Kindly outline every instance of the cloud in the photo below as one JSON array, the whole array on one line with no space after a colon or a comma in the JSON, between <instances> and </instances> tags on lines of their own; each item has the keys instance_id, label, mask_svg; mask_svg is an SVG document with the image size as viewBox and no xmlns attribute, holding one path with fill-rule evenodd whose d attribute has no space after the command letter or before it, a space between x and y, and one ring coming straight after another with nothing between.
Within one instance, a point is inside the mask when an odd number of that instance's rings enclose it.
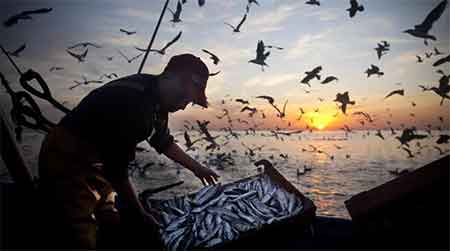
<instances>
[{"instance_id":1,"label":"cloud","mask_svg":"<svg viewBox=\"0 0 450 251\"><path fill-rule=\"evenodd\" d=\"M276 75L271 75L270 77L264 76L257 76L252 78L248 80L243 83L243 86L248 87L261 86L272 87L284 84L288 82L291 82L298 78L298 74L278 74Z\"/></svg>"}]
</instances>

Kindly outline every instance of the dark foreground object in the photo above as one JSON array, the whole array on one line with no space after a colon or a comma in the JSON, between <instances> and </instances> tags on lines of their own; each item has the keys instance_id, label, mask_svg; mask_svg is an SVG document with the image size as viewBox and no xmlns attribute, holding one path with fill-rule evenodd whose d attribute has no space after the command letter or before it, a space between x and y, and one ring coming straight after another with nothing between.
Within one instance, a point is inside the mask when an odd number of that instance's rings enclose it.
<instances>
[{"instance_id":1,"label":"dark foreground object","mask_svg":"<svg viewBox=\"0 0 450 251\"><path fill-rule=\"evenodd\" d=\"M352 217L352 221L348 220L328 217L315 217L311 224L299 226L290 224L247 239L245 243L236 243L227 247L240 249L249 248L261 249L274 248L282 249L365 248L415 248L428 249L433 248L448 249L449 224L449 184L448 180L450 160L448 155L407 175L403 175L398 178L366 192L356 195L345 203ZM43 218L40 212L42 206L36 196L25 191L15 184L0 184L0 221L0 245L1 249L18 248L24 249L49 247L48 243L41 241L52 239L46 228L51 225L51 218ZM133 248L152 248L148 234L142 225L129 219L123 227L103 229L99 237L99 249L104 248L128 249Z\"/></svg>"}]
</instances>

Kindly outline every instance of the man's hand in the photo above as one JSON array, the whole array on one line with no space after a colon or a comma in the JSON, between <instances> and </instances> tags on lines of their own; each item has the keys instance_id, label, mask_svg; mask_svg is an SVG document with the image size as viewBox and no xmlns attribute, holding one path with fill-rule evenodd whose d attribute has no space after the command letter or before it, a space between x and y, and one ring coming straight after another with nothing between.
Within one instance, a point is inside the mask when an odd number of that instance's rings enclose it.
<instances>
[{"instance_id":1,"label":"man's hand","mask_svg":"<svg viewBox=\"0 0 450 251\"><path fill-rule=\"evenodd\" d=\"M211 169L201 165L202 164L197 163L192 169L192 171L196 177L197 177L201 180L204 185L212 185L217 183L218 179L220 176L212 170Z\"/></svg>"}]
</instances>

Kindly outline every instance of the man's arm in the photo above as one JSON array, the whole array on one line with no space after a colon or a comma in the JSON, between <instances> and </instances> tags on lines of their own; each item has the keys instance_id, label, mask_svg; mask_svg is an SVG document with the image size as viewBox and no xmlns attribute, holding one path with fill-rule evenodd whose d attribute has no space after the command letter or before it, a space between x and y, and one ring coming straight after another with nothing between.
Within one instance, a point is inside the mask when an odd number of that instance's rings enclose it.
<instances>
[{"instance_id":1,"label":"man's arm","mask_svg":"<svg viewBox=\"0 0 450 251\"><path fill-rule=\"evenodd\" d=\"M177 144L173 142L163 153L168 157L178 163L182 165L186 168L191 171L205 184L215 184L220 176L210 169L202 165L193 159L180 148Z\"/></svg>"}]
</instances>

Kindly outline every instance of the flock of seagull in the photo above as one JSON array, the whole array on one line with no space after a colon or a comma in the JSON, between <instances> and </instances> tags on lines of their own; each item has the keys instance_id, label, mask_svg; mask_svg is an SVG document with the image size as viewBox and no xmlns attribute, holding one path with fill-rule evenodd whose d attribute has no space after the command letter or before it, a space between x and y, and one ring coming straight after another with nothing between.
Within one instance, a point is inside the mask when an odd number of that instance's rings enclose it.
<instances>
[{"instance_id":1,"label":"flock of seagull","mask_svg":"<svg viewBox=\"0 0 450 251\"><path fill-rule=\"evenodd\" d=\"M228 101L241 104L240 113L247 113L249 121L241 118L232 119L231 113L226 107L215 117L219 120L227 119L228 126L221 128L225 135L213 136L208 129L209 121L198 121L194 124L185 120L183 136L185 141L184 145L187 151L198 150L200 145L204 146L204 150L209 152L209 160L219 164L222 168L226 165L232 165L234 161L231 153L236 153L236 149L229 153L219 151L229 143L231 139L239 140L241 134L234 130L234 123L239 123L247 126L245 133L249 135L257 135L259 124L254 121L256 114L260 114L262 120L267 118L266 111L257 108L248 101L242 98L232 98L226 95L220 104L225 107ZM428 40L437 41L436 37L429 33L433 25L441 16L447 6L447 0L443 0L431 10L422 23L418 24L404 32L414 37L422 39L427 47L429 43ZM433 125L427 125L428 135L419 134L414 126L409 128L402 124L401 135L395 137L400 143L399 149L404 150L411 159L426 146L420 145L420 140L432 135L431 130ZM259 65L262 71L269 66L267 62L272 50L284 50L283 46L267 45L260 39L257 43L255 58L248 61L248 63ZM339 81L338 77L331 75L325 76L321 82L323 66L317 66L312 69L304 72L305 76L299 81L299 85L310 87L318 80L323 85ZM446 99L450 100L449 76L438 68L437 73L442 75L437 86L418 85L423 92L432 91L441 98L440 106ZM103 48L99 44L88 42L80 42L67 47L65 52L80 63L85 62L90 48L94 49ZM45 8L37 10L24 11L9 18L2 23L6 28L16 25L22 20L32 19L32 15L49 13L53 8ZM272 96L266 95L259 95L254 98L265 101L273 110L278 118L283 121L286 116L286 108L288 100L283 101L282 109ZM349 91L336 94L336 98L332 101L337 103L337 112L334 117L341 113L347 115L348 107L357 103L350 98ZM284 140L284 137L300 134L308 129L311 133L313 129L306 123L305 130L294 129L287 131L277 127L268 134L260 133L260 136L274 137L275 140ZM226 26L231 28L233 33L242 32L252 6L261 6L257 0L247 0L243 17L238 24L234 25L224 22ZM70 90L82 85L97 84L103 83L104 79L111 79L119 77L116 73L104 73L97 79L88 80L84 75L81 81L74 79L75 85L69 87ZM178 0L175 10L168 8L172 16L170 20L174 25L182 21L183 4L187 4L187 0ZM436 67L450 62L450 55L444 56L435 46L432 51L425 53L425 58L440 56L432 65ZM182 30L172 39L159 49L149 48L149 52L161 55L166 55L168 49L176 43L182 35ZM390 45L389 41L381 40L374 49L379 60L390 52ZM148 50L134 46L138 52L131 56L126 55L117 48L117 52L126 62L131 63L142 56ZM347 10L350 18L354 18L358 12L368 11L355 0L350 0L350 6ZM367 123L374 123L372 116L366 112L356 111L350 115L362 118L360 122L363 126ZM246 154L250 158L254 158L257 152L262 150L266 146L248 146L241 142ZM374 75L381 77L385 74L377 65L371 64L369 68L364 72L368 78ZM335 156L309 144L309 149L302 148L302 152L325 154L332 160ZM220 56L208 49L202 49L215 66L221 62ZM26 48L26 43L15 49L7 52L11 57L18 57ZM387 94L384 99L397 95L405 96L405 89L396 89ZM437 145L448 144L449 136L442 133L436 143ZM133 36L138 32L120 28L120 32L127 36ZM420 150L413 153L409 143L415 139ZM300 106L297 121L301 121L306 111ZM305 4L317 6L322 6L318 0L308 0ZM53 66L48 70L51 72L65 70L60 66ZM377 130L375 135L384 141L386 139L381 130ZM396 130L391 126L391 121L386 122L393 136L397 134ZM352 129L345 124L342 129L347 133L353 133ZM198 135L196 139L192 140L188 132L194 132ZM288 154L280 153L279 157L285 160L289 158ZM446 153L435 144L434 148L441 154ZM199 0L197 4L201 7L206 4L205 0ZM422 63L424 58L417 54L417 62ZM108 56L106 60L111 61L114 56ZM319 113L319 109L315 108L313 113ZM288 128L292 126L291 122L287 121ZM213 76L219 74L219 72L209 74ZM322 103L325 99L318 97ZM438 117L442 124L444 119ZM315 121L311 117L311 125ZM412 107L417 105L412 101ZM345 158L351 158L348 153ZM304 93L311 93L308 89ZM442 130L441 125L436 128ZM298 175L305 174L298 171ZM269 159L275 158L272 154ZM411 117L416 116L411 112ZM342 148L336 145L336 149Z\"/></svg>"}]
</instances>

